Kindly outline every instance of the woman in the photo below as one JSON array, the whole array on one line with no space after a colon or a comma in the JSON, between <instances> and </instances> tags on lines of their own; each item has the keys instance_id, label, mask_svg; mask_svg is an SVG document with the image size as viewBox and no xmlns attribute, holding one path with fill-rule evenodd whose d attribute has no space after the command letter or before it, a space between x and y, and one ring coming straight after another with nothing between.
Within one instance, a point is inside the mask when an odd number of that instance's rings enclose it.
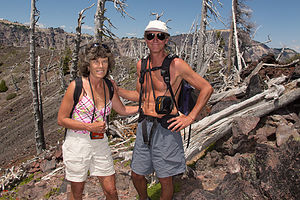
<instances>
[{"instance_id":1,"label":"woman","mask_svg":"<svg viewBox=\"0 0 300 200\"><path fill-rule=\"evenodd\" d=\"M138 106L124 106L120 100L116 91L110 101L109 96L110 96L108 86L104 80L114 63L113 55L107 46L96 43L90 43L85 47L80 55L80 64L82 76L82 84L83 86L79 101L76 105L72 114L72 118L69 117L74 103L73 96L75 88L75 81L71 82L62 100L58 115L58 124L63 127L67 128L67 132L65 141L63 145L63 156L66 169L66 179L71 182L71 199L82 199L82 195L86 178L89 171L90 176L97 176L100 181L102 188L107 199L118 199L115 183L115 171L107 137L105 133L106 129L105 116L109 115L112 108L121 115L130 115L138 112ZM102 139L92 139L91 134L98 136L102 133Z\"/></svg>"}]
</instances>

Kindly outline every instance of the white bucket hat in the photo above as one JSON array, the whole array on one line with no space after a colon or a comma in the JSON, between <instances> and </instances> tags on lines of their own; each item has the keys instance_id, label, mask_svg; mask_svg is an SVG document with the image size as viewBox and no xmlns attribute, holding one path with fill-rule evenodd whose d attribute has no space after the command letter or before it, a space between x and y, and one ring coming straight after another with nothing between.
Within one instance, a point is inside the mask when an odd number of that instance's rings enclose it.
<instances>
[{"instance_id":1,"label":"white bucket hat","mask_svg":"<svg viewBox=\"0 0 300 200\"><path fill-rule=\"evenodd\" d=\"M146 25L145 32L148 31L157 31L169 34L168 31L168 27L167 29L166 23L158 20L153 20L152 22L151 20L147 26Z\"/></svg>"}]
</instances>

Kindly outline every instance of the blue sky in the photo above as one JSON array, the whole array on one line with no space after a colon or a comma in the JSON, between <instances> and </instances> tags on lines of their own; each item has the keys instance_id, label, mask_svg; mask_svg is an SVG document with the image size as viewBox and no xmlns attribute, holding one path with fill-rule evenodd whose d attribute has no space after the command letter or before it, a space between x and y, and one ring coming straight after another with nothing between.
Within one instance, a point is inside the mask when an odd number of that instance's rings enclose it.
<instances>
[{"instance_id":1,"label":"blue sky","mask_svg":"<svg viewBox=\"0 0 300 200\"><path fill-rule=\"evenodd\" d=\"M162 21L171 20L168 24L171 35L188 32L193 22L196 18L201 16L201 0L127 0L128 6L126 10L135 20L128 17L122 17L113 7L112 2L107 2L106 6L108 10L106 15L118 29L111 29L118 37L132 37L130 36L142 37L143 31L149 20L153 20L154 16L150 16L150 12L163 13ZM252 16L251 20L256 24L257 30L254 39L261 42L266 41L269 35L272 42L268 43L268 46L276 48L288 47L300 52L300 0L248 0L247 4L252 11ZM40 12L40 17L39 22L41 27L60 27L69 32L74 32L77 25L78 12L96 2L96 0L38 0L36 4L37 8ZM28 23L30 19L30 0L1 0L0 14L0 18L15 22ZM223 3L223 7L218 7L219 11L222 16L226 26L219 22L210 23L212 28L228 28L230 16L231 0L219 0ZM93 34L93 25L96 6L86 11L84 21L83 32Z\"/></svg>"}]
</instances>

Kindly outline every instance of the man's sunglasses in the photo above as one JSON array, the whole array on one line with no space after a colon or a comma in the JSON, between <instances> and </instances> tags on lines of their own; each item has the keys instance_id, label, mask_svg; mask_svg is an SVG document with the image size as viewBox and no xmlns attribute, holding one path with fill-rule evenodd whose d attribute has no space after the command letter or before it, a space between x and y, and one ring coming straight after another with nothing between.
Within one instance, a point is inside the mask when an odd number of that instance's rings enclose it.
<instances>
[{"instance_id":1,"label":"man's sunglasses","mask_svg":"<svg viewBox=\"0 0 300 200\"><path fill-rule=\"evenodd\" d=\"M149 40L151 40L155 38L155 34L157 38L162 41L166 39L166 34L164 33L156 33L158 34L152 33L147 33L146 35L146 39Z\"/></svg>"}]
</instances>

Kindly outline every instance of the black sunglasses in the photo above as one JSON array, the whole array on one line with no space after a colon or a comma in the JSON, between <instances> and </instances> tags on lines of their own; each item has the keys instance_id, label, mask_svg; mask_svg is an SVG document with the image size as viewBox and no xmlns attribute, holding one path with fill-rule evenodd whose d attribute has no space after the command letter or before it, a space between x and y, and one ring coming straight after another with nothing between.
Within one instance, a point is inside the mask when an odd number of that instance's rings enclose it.
<instances>
[{"instance_id":1,"label":"black sunglasses","mask_svg":"<svg viewBox=\"0 0 300 200\"><path fill-rule=\"evenodd\" d=\"M166 39L166 34L164 33L156 33L158 34L152 33L147 33L146 35L146 39L149 40L151 40L155 38L155 34L157 38L162 41Z\"/></svg>"}]
</instances>

